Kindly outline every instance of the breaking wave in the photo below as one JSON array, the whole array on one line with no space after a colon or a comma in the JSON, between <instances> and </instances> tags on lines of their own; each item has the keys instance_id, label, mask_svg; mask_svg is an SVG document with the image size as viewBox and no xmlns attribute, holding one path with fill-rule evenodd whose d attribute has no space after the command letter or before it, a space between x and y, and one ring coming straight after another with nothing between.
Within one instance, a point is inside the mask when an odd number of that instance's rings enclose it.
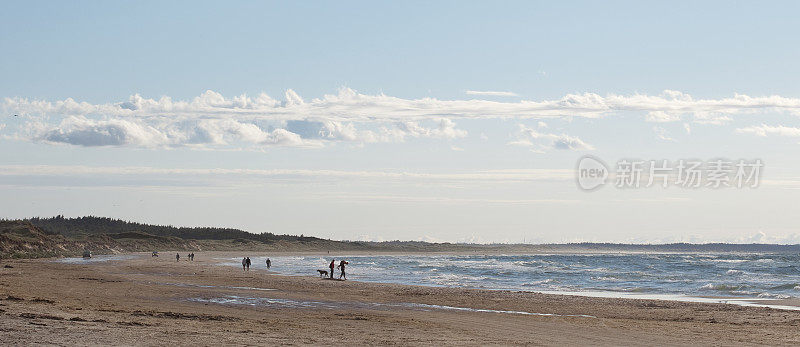
<instances>
[{"instance_id":1,"label":"breaking wave","mask_svg":"<svg viewBox=\"0 0 800 347\"><path fill-rule=\"evenodd\" d=\"M800 255L781 254L544 254L540 255L412 255L336 256L336 260L345 259L350 262L347 278L361 281L436 286L554 292L597 291L613 292L757 298L779 298L800 296ZM272 257L272 270L286 275L315 276L317 269L326 270L331 258L318 256L292 256L288 257ZM265 258L250 257L263 268ZM226 261L233 266L240 266L240 258Z\"/></svg>"}]
</instances>

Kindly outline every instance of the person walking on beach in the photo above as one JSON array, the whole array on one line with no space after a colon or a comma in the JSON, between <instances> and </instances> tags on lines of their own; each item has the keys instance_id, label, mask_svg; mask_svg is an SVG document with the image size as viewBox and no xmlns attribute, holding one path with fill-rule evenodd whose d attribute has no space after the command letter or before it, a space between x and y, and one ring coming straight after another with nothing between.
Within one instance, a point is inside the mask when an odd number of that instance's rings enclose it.
<instances>
[{"instance_id":1,"label":"person walking on beach","mask_svg":"<svg viewBox=\"0 0 800 347\"><path fill-rule=\"evenodd\" d=\"M179 253L176 253L176 262L179 262L180 257Z\"/></svg>"},{"instance_id":2,"label":"person walking on beach","mask_svg":"<svg viewBox=\"0 0 800 347\"><path fill-rule=\"evenodd\" d=\"M271 265L271 261L268 257L266 260L266 265L267 269L270 269Z\"/></svg>"},{"instance_id":3,"label":"person walking on beach","mask_svg":"<svg viewBox=\"0 0 800 347\"><path fill-rule=\"evenodd\" d=\"M329 265L330 271L330 279L333 279L335 266L335 259L332 259L332 260Z\"/></svg>"},{"instance_id":4,"label":"person walking on beach","mask_svg":"<svg viewBox=\"0 0 800 347\"><path fill-rule=\"evenodd\" d=\"M246 260L246 268L248 272L251 265L251 261L249 257L247 257Z\"/></svg>"},{"instance_id":5,"label":"person walking on beach","mask_svg":"<svg viewBox=\"0 0 800 347\"><path fill-rule=\"evenodd\" d=\"M242 263L243 271L246 271L247 260L246 257L242 259Z\"/></svg>"},{"instance_id":6,"label":"person walking on beach","mask_svg":"<svg viewBox=\"0 0 800 347\"><path fill-rule=\"evenodd\" d=\"M339 279L340 279L344 278L346 281L345 265L350 264L346 261L342 260L339 265L338 267L340 268L340 275Z\"/></svg>"}]
</instances>

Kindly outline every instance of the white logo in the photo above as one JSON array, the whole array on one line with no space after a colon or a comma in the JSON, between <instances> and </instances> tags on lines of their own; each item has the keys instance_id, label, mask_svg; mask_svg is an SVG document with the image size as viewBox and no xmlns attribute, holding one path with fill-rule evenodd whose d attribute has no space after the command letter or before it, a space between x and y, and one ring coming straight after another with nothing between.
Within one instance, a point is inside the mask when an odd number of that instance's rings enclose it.
<instances>
[{"instance_id":1,"label":"white logo","mask_svg":"<svg viewBox=\"0 0 800 347\"><path fill-rule=\"evenodd\" d=\"M588 155L581 158L578 163L576 171L576 181L578 186L583 190L590 191L598 188L605 184L610 172L606 166L600 159Z\"/></svg>"},{"instance_id":2,"label":"white logo","mask_svg":"<svg viewBox=\"0 0 800 347\"><path fill-rule=\"evenodd\" d=\"M646 160L622 159L616 163L616 171L612 173L604 162L594 156L586 155L579 159L576 169L576 183L581 190L592 191L604 185L613 177L615 188L625 189L632 188L649 188L655 185L659 185L666 189L671 185L682 188L689 189L703 188L710 189L722 189L732 187L740 189L745 188L758 188L764 164L760 159L747 159L732 160L721 158L704 161L692 159L682 159L672 162L668 160Z\"/></svg>"}]
</instances>

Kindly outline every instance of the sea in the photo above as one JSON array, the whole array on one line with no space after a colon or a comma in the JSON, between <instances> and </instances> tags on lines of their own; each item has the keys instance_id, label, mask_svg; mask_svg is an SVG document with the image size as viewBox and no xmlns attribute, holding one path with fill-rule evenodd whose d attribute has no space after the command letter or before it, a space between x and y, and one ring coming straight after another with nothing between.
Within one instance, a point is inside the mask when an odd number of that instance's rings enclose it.
<instances>
[{"instance_id":1,"label":"sea","mask_svg":"<svg viewBox=\"0 0 800 347\"><path fill-rule=\"evenodd\" d=\"M382 255L322 256L282 256L270 257L273 271L281 274L297 276L318 276L316 269L327 270L331 259L348 261L347 280L431 286L530 291L559 294L573 294L590 296L647 298L718 302L720 298L732 299L783 299L800 297L800 254L750 254L746 253L704 254L615 254L472 255ZM264 269L266 257L250 257L256 269ZM241 267L241 258L226 258L223 264Z\"/></svg>"}]
</instances>

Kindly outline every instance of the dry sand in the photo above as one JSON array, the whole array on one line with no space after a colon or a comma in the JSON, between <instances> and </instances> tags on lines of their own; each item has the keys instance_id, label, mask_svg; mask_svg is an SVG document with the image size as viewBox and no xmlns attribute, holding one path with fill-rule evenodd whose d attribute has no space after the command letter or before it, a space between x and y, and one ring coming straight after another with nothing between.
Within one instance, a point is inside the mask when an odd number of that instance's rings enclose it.
<instances>
[{"instance_id":1,"label":"dry sand","mask_svg":"<svg viewBox=\"0 0 800 347\"><path fill-rule=\"evenodd\" d=\"M241 256L236 254L198 252L195 262L182 260L178 264L167 252L157 259L145 256L130 260L75 265L54 262L50 259L2 261L13 268L0 267L0 340L5 345L33 344L82 345L254 345L309 344L362 345L372 344L473 345L481 344L682 345L693 344L716 345L749 344L800 345L800 312L730 305L552 295L525 292L458 289L322 280L317 277L288 277L269 273L262 269L244 272L237 268L217 265L212 258ZM254 306L211 303L202 300L233 297L273 299ZM488 310L556 314L549 316L444 309L409 304L437 305ZM568 315L588 315L593 317L576 317Z\"/></svg>"}]
</instances>

